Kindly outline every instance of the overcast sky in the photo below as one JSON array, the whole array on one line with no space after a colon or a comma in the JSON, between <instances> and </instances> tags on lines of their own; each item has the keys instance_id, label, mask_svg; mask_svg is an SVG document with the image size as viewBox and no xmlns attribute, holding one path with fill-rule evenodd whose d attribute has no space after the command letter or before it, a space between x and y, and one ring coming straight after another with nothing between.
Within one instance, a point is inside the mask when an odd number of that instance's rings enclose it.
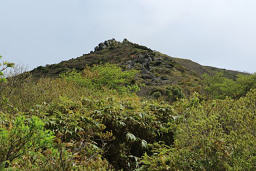
<instances>
[{"instance_id":1,"label":"overcast sky","mask_svg":"<svg viewBox=\"0 0 256 171\"><path fill-rule=\"evenodd\" d=\"M150 48L172 56L190 59L201 64L242 71L252 72L256 72L256 0L0 0L0 54L8 61L28 66L32 69L37 66L55 63L77 57L89 52L99 43L108 39L115 38L120 41L126 38L131 41L150 47Z\"/></svg>"}]
</instances>

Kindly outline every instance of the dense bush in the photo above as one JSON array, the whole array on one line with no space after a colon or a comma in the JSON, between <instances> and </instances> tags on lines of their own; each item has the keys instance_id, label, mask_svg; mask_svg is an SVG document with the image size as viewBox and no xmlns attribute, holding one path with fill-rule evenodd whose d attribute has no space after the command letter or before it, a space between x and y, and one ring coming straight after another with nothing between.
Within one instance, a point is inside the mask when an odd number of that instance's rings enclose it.
<instances>
[{"instance_id":1,"label":"dense bush","mask_svg":"<svg viewBox=\"0 0 256 171\"><path fill-rule=\"evenodd\" d=\"M255 133L256 129L255 108L256 96L256 90L253 90L245 97L238 100L224 99L226 100L214 100L210 102L201 102L196 95L189 100L184 100L178 104L176 104L177 109L182 109L178 112L182 113L177 121L174 134L174 146L167 146L164 144L158 143L151 146L154 152L152 156L145 154L144 156L143 163L145 164L144 169L155 170L198 170L256 170L255 160L256 162L256 137Z\"/></svg>"},{"instance_id":2,"label":"dense bush","mask_svg":"<svg viewBox=\"0 0 256 171\"><path fill-rule=\"evenodd\" d=\"M246 75L238 75L236 80L234 80L224 77L223 73L216 73L214 76L205 74L204 77L204 81L205 85L204 89L208 97L212 98L223 99L228 96L229 97L236 98L236 99L246 95L250 90L256 88L256 74Z\"/></svg>"},{"instance_id":3,"label":"dense bush","mask_svg":"<svg viewBox=\"0 0 256 171\"><path fill-rule=\"evenodd\" d=\"M171 85L172 86L163 87L165 88L154 87L151 92L151 96L155 98L155 99L159 99L160 101L160 99L171 103L172 102L174 102L185 97L185 96L182 90L179 86Z\"/></svg>"},{"instance_id":4,"label":"dense bush","mask_svg":"<svg viewBox=\"0 0 256 171\"><path fill-rule=\"evenodd\" d=\"M104 88L113 89L122 92L138 91L139 89L138 85L134 83L134 78L138 71L134 70L124 71L119 67L115 65L111 64L106 64L104 65L100 65L92 67L88 67L81 73L74 71L67 73L61 74L61 77L69 81L75 82L76 83L81 86L85 86L85 87L98 90L102 90Z\"/></svg>"},{"instance_id":5,"label":"dense bush","mask_svg":"<svg viewBox=\"0 0 256 171\"><path fill-rule=\"evenodd\" d=\"M87 94L88 91L83 90L86 88L81 88L78 86L62 79L42 78L36 81L28 75L28 76L22 79L16 78L10 78L7 83L1 84L0 89L0 106L1 110L6 112L15 113L16 109L20 111L26 112L30 111L30 109L36 105L39 105L45 102L47 103L53 101L60 96L74 97L78 97L78 95Z\"/></svg>"},{"instance_id":6,"label":"dense bush","mask_svg":"<svg viewBox=\"0 0 256 171\"><path fill-rule=\"evenodd\" d=\"M168 94L169 101L178 101L176 100L181 99L185 97L184 93L183 93L181 88L177 86L170 86L166 88L167 96Z\"/></svg>"},{"instance_id":7,"label":"dense bush","mask_svg":"<svg viewBox=\"0 0 256 171\"><path fill-rule=\"evenodd\" d=\"M210 98L206 101L198 94L186 99L180 87L174 86L165 87L161 89L153 88L152 95L158 97L157 101L139 97L134 93L139 89L134 80L137 71L123 71L115 65L105 64L107 65L88 67L81 73L74 71L70 73L62 74L61 78L42 78L35 81L30 75L8 78L8 83L0 83L0 162L2 167L25 170L124 170L255 170L256 152L256 122L255 118L256 90L248 91L254 88L255 82L255 75L239 76L236 81L223 78L222 74L211 77L205 77L206 92ZM162 94L168 98L162 98ZM168 104L171 100L172 104Z\"/></svg>"},{"instance_id":8,"label":"dense bush","mask_svg":"<svg viewBox=\"0 0 256 171\"><path fill-rule=\"evenodd\" d=\"M39 167L53 166L57 168L69 168L71 164L75 167L94 167L95 163L99 162L107 168L111 168L106 159L117 169L122 169L130 170L138 167L139 159L147 149L147 145L158 140L162 140L169 144L173 141L172 134L168 124L172 119L165 120L166 117L172 114L172 110L170 106L152 102L144 102L134 94L128 94L131 90L128 85L134 86L131 82L136 72L132 71L126 72L115 66L110 66L115 72L110 72L105 68L109 69L110 65L104 65L106 66L89 68L77 79L72 75L68 74L60 79L55 79L43 78L35 82L35 81L27 76L25 80L13 79L1 86L1 111L8 115L14 115L21 111L26 112L28 118L35 116L39 117L44 121L45 127L53 132L55 136L55 152L51 151L51 155L47 156L37 155L45 160L44 165ZM93 77L89 77L90 74L100 75L100 81L94 81ZM85 80L96 86L93 87L87 86L79 82ZM64 147L65 156L60 157L60 153ZM62 164L63 157L67 163ZM23 163L28 168L29 163ZM34 163L35 168L40 166ZM109 83L110 79L114 83Z\"/></svg>"},{"instance_id":9,"label":"dense bush","mask_svg":"<svg viewBox=\"0 0 256 171\"><path fill-rule=\"evenodd\" d=\"M113 95L108 94L100 97L83 97L79 100L74 100L63 97L61 97L55 102L48 104L39 105L29 113L32 115L36 115L44 120L46 124L46 128L52 130L58 138L60 142L67 144L71 151L75 151L80 156L77 161L81 162L96 153L104 157L117 169L124 169L128 170L136 168L139 166L139 159L148 149L148 144L156 142L160 140L170 145L173 141L173 135L170 125L173 121L173 110L170 105L154 103L143 102L135 95L125 96Z\"/></svg>"},{"instance_id":10,"label":"dense bush","mask_svg":"<svg viewBox=\"0 0 256 171\"><path fill-rule=\"evenodd\" d=\"M54 136L50 131L45 130L43 122L38 118L34 117L27 119L23 116L18 116L14 122L3 122L6 119L1 117L0 134L0 166L7 166L11 163L17 158L21 158L26 155L36 155L37 151L39 151L43 149L52 147L52 143Z\"/></svg>"}]
</instances>

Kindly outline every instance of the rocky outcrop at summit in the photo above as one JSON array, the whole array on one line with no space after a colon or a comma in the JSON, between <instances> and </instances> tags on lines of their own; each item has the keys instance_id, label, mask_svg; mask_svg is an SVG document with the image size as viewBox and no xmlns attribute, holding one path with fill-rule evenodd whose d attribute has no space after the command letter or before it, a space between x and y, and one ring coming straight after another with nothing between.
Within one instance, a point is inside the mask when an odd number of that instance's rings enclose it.
<instances>
[{"instance_id":1,"label":"rocky outcrop at summit","mask_svg":"<svg viewBox=\"0 0 256 171\"><path fill-rule=\"evenodd\" d=\"M105 42L101 43L97 46L96 46L94 50L96 51L94 52L99 51L100 51L104 49L110 48L114 48L118 46L119 44L120 46L120 42L119 42L114 39L110 39L112 40L103 41Z\"/></svg>"}]
</instances>

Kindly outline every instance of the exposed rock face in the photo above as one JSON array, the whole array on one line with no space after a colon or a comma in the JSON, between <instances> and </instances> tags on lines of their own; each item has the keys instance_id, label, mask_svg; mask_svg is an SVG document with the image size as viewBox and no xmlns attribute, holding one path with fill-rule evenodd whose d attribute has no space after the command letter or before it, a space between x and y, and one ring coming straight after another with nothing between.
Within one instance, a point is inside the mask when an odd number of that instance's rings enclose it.
<instances>
[{"instance_id":1,"label":"exposed rock face","mask_svg":"<svg viewBox=\"0 0 256 171\"><path fill-rule=\"evenodd\" d=\"M131 43L125 38L122 43L126 44L124 43Z\"/></svg>"},{"instance_id":2,"label":"exposed rock face","mask_svg":"<svg viewBox=\"0 0 256 171\"><path fill-rule=\"evenodd\" d=\"M99 45L95 47L95 53L97 51L101 51L101 50L109 48L115 48L116 47L121 43L117 41L113 38L113 39L105 41L104 42L99 44Z\"/></svg>"},{"instance_id":3,"label":"exposed rock face","mask_svg":"<svg viewBox=\"0 0 256 171\"><path fill-rule=\"evenodd\" d=\"M154 56L150 54L146 53L147 54L142 54L134 55L132 59L133 60L128 60L125 65L126 65L126 68L129 69L134 68L135 64L137 63L142 65L142 69L144 69L150 71L150 64L153 60L154 62Z\"/></svg>"}]
</instances>

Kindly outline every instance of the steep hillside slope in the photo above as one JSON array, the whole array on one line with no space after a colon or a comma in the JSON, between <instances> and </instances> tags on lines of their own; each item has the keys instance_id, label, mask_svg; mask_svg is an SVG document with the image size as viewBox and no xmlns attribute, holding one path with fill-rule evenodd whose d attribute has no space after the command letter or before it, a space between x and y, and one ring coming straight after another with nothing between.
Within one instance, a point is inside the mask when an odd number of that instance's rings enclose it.
<instances>
[{"instance_id":1,"label":"steep hillside slope","mask_svg":"<svg viewBox=\"0 0 256 171\"><path fill-rule=\"evenodd\" d=\"M175 61L180 64L184 67L190 70L195 72L199 75L206 74L204 73L211 75L211 74L215 74L217 72L223 72L224 76L231 79L236 79L236 76L239 74L248 74L246 73L236 71L223 69L209 66L203 66L197 63L192 61L193 60L178 58L174 58Z\"/></svg>"},{"instance_id":2,"label":"steep hillside slope","mask_svg":"<svg viewBox=\"0 0 256 171\"><path fill-rule=\"evenodd\" d=\"M184 92L187 95L194 91L200 91L202 86L201 79L202 74L206 73L208 74L212 74L217 71L223 71L225 76L234 79L239 72L203 66L194 62L189 60L171 57L137 44L129 42L126 38L123 42L119 42L114 39L112 39L99 44L95 49L89 53L75 59L71 59L67 61L64 61L58 64L48 65L44 67L41 66L31 71L32 75L37 78L42 76L51 77L56 77L60 74L75 69L81 71L87 66L91 66L97 64L112 63L121 66L124 70L135 69L140 71L140 73L137 77L137 81L145 85L138 94L145 96L161 96L163 95L167 97L170 90L173 86L182 88Z\"/></svg>"}]
</instances>

